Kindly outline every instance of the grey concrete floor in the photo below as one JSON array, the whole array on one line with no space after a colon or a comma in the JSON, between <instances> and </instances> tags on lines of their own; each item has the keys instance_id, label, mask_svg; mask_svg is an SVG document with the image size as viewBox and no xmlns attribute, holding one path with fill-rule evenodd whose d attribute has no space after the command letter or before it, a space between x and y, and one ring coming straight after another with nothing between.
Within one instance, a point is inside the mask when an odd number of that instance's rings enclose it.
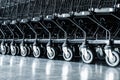
<instances>
[{"instance_id":1,"label":"grey concrete floor","mask_svg":"<svg viewBox=\"0 0 120 80\"><path fill-rule=\"evenodd\" d=\"M101 62L93 64L85 64L80 61L74 62L68 62L60 60L56 60L40 59L40 58L38 59L30 57L11 56L7 55L0 55L0 80L120 80L120 67L112 68L106 65L103 65L106 63Z\"/></svg>"}]
</instances>

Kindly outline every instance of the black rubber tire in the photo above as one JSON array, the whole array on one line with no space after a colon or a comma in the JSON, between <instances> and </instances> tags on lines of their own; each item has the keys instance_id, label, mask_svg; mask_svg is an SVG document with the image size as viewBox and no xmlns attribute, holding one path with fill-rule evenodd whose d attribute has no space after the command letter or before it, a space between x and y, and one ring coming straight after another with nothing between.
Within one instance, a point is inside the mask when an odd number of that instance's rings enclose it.
<instances>
[{"instance_id":1,"label":"black rubber tire","mask_svg":"<svg viewBox=\"0 0 120 80\"><path fill-rule=\"evenodd\" d=\"M7 52L7 54L10 54L11 50L10 51L10 46L6 46Z\"/></svg>"},{"instance_id":2,"label":"black rubber tire","mask_svg":"<svg viewBox=\"0 0 120 80\"><path fill-rule=\"evenodd\" d=\"M102 49L101 47L100 50L96 51L96 55L99 60L104 60L105 58L105 54L103 50Z\"/></svg>"},{"instance_id":3,"label":"black rubber tire","mask_svg":"<svg viewBox=\"0 0 120 80\"><path fill-rule=\"evenodd\" d=\"M17 50L17 55L20 55L20 47L18 46L16 46Z\"/></svg>"},{"instance_id":4,"label":"black rubber tire","mask_svg":"<svg viewBox=\"0 0 120 80\"><path fill-rule=\"evenodd\" d=\"M27 56L30 55L32 51L30 47L28 45L27 47Z\"/></svg>"}]
</instances>

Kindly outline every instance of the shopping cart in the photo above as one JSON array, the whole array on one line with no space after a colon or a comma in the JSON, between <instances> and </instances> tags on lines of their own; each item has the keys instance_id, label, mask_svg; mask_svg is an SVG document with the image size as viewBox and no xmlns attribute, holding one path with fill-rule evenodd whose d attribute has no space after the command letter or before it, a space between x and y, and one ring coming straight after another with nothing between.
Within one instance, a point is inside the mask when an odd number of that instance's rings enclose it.
<instances>
[{"instance_id":1,"label":"shopping cart","mask_svg":"<svg viewBox=\"0 0 120 80\"><path fill-rule=\"evenodd\" d=\"M119 8L118 0L101 0L95 1L97 0L92 0L91 8L90 9L92 12L92 17L91 15L92 19L91 20L96 23L98 24L98 22L100 26L101 24L101 28L103 28L101 31L99 27L98 28L96 31L95 36L96 34L96 39L98 40L102 39L102 41L103 43L97 47L96 51L97 50L98 50L97 53L101 54L101 52L103 52L102 50L104 50L105 55L105 59L108 65L113 66L115 66L119 64L119 47L116 47L118 46L114 44L118 44L120 43L115 43L118 38L119 22L119 18L118 14ZM105 44L104 47L105 45L104 49L103 49L103 45L105 42ZM104 39L102 38L106 38L106 40ZM93 18L94 20L94 21L92 20ZM102 36L106 35L105 36L105 37ZM100 49L101 51L99 51ZM100 48L101 46L101 49Z\"/></svg>"}]
</instances>

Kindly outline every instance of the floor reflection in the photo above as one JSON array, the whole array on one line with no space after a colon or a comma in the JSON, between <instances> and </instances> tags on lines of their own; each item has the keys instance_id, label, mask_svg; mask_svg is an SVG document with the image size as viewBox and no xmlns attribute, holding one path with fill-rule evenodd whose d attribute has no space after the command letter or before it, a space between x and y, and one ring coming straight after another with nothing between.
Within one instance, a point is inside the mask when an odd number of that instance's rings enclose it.
<instances>
[{"instance_id":1,"label":"floor reflection","mask_svg":"<svg viewBox=\"0 0 120 80\"><path fill-rule=\"evenodd\" d=\"M35 58L26 57L12 56L8 56L0 55L0 75L4 75L2 76L0 76L0 80L6 79L9 78L9 80L16 80L17 77L17 80L50 80L56 80L54 79L61 80L93 80L97 79L98 80L120 80L119 74L120 76L120 71L119 67L115 68L112 68L107 66L103 66L103 64L85 64L81 62L68 62L56 60L41 59Z\"/></svg>"},{"instance_id":2,"label":"floor reflection","mask_svg":"<svg viewBox=\"0 0 120 80\"><path fill-rule=\"evenodd\" d=\"M91 80L92 74L90 73L94 73L91 71L93 71L91 66L87 64L83 64L85 65L81 64L79 67L80 79L81 80L88 80L90 78Z\"/></svg>"},{"instance_id":3,"label":"floor reflection","mask_svg":"<svg viewBox=\"0 0 120 80\"><path fill-rule=\"evenodd\" d=\"M48 60L45 67L46 69L45 68L46 74L46 75L50 76L53 72L54 74L55 64L53 60Z\"/></svg>"},{"instance_id":4,"label":"floor reflection","mask_svg":"<svg viewBox=\"0 0 120 80\"><path fill-rule=\"evenodd\" d=\"M108 68L105 72L105 80L120 80L119 76L119 72L117 71L120 71L114 68Z\"/></svg>"},{"instance_id":5,"label":"floor reflection","mask_svg":"<svg viewBox=\"0 0 120 80\"><path fill-rule=\"evenodd\" d=\"M72 66L70 62L63 62L62 71L62 75L61 73L62 77L62 80L69 80L68 77L71 76L72 70Z\"/></svg>"}]
</instances>

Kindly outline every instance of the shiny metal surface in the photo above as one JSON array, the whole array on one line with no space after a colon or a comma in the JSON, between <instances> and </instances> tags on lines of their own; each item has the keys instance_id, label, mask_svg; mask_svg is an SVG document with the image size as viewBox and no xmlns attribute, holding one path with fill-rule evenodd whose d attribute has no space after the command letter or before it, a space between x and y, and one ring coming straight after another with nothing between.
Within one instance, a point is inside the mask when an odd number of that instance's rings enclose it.
<instances>
[{"instance_id":1,"label":"shiny metal surface","mask_svg":"<svg viewBox=\"0 0 120 80\"><path fill-rule=\"evenodd\" d=\"M81 62L67 62L59 60L53 60L43 59L39 59L28 57L23 58L25 57L16 56L0 55L0 80L120 80L120 69L119 67L113 68L107 66L102 63L104 62L100 62L96 64L85 64L80 61Z\"/></svg>"}]
</instances>

